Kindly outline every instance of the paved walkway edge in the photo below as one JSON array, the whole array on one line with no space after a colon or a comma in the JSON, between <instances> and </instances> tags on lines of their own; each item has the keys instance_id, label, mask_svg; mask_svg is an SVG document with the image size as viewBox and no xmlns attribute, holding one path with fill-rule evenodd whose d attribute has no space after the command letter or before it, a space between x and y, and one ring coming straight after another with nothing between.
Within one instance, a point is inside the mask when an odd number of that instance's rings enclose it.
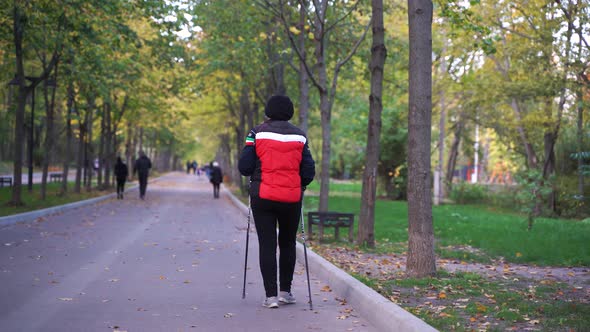
<instances>
[{"instance_id":1,"label":"paved walkway edge","mask_svg":"<svg viewBox=\"0 0 590 332\"><path fill-rule=\"evenodd\" d=\"M21 222L32 221L40 217L51 215L97 203L108 199L116 197L116 192L110 194L66 204L43 209L2 217L0 217L0 228ZM138 189L140 187L136 184L126 189L125 193ZM147 183L152 183L158 180L160 177L150 180Z\"/></svg>"},{"instance_id":2,"label":"paved walkway edge","mask_svg":"<svg viewBox=\"0 0 590 332\"><path fill-rule=\"evenodd\" d=\"M308 261L310 272L324 280L327 281L333 291L340 296L346 299L347 303L351 304L357 311L380 331L428 332L437 330L418 318L387 299L372 289L348 274L312 251L311 249L307 248ZM228 195L233 203L244 212L245 217L248 213L248 207L236 197L228 190L224 190ZM304 264L304 249L302 244L298 242L297 247L298 260ZM307 298L307 294L300 294L299 298Z\"/></svg>"}]
</instances>

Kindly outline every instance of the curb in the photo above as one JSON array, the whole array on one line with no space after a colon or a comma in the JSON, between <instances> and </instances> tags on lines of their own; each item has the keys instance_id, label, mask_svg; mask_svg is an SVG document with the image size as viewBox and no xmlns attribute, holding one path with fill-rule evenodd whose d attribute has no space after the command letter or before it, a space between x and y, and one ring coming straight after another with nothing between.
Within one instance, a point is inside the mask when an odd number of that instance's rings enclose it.
<instances>
[{"instance_id":1,"label":"curb","mask_svg":"<svg viewBox=\"0 0 590 332\"><path fill-rule=\"evenodd\" d=\"M372 289L326 260L307 247L308 265L313 274L327 281L330 286L335 293L345 298L347 302L353 306L370 322L380 331L396 331L421 332L438 331L423 321L387 299ZM249 208L232 193L228 190L224 188L233 203L247 215ZM303 264L304 249L302 244L297 241L297 259Z\"/></svg>"},{"instance_id":2,"label":"curb","mask_svg":"<svg viewBox=\"0 0 590 332\"><path fill-rule=\"evenodd\" d=\"M0 217L0 228L22 222L30 222L40 217L48 215L52 215L97 203L115 197L117 193L113 193L93 198L47 208L33 211L16 214L3 217ZM139 189L139 185L135 185L125 190L125 192L128 192ZM161 176L152 180L148 181L148 184L155 182L163 176Z\"/></svg>"}]
</instances>

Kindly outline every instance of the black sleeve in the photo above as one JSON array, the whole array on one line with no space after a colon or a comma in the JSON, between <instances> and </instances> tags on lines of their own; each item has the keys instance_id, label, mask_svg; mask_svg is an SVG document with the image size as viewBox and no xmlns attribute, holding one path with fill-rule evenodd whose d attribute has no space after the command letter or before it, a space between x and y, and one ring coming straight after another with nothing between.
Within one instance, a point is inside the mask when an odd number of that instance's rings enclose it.
<instances>
[{"instance_id":1,"label":"black sleeve","mask_svg":"<svg viewBox=\"0 0 590 332\"><path fill-rule=\"evenodd\" d=\"M245 146L242 151L238 163L238 168L240 172L243 176L251 176L254 172L256 164L256 154L254 146Z\"/></svg>"},{"instance_id":2,"label":"black sleeve","mask_svg":"<svg viewBox=\"0 0 590 332\"><path fill-rule=\"evenodd\" d=\"M302 158L300 166L301 185L306 186L314 180L315 174L315 162L312 156L307 143L306 143L302 152Z\"/></svg>"},{"instance_id":3,"label":"black sleeve","mask_svg":"<svg viewBox=\"0 0 590 332\"><path fill-rule=\"evenodd\" d=\"M251 130L246 138L246 144L243 149L240 156L238 163L238 168L240 172L243 176L250 176L254 173L256 165L256 160L257 158L255 148L255 138L256 132L253 130Z\"/></svg>"}]
</instances>

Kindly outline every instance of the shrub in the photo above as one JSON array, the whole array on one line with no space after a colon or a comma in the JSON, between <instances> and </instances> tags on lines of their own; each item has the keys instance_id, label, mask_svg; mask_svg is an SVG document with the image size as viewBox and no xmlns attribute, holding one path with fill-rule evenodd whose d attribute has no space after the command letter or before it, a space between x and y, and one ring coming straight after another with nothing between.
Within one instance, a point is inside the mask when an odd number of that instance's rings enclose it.
<instances>
[{"instance_id":1,"label":"shrub","mask_svg":"<svg viewBox=\"0 0 590 332\"><path fill-rule=\"evenodd\" d=\"M460 204L480 204L487 203L487 200L489 191L488 186L479 184L473 184L466 182L460 182L453 185L451 192L450 197L455 203Z\"/></svg>"}]
</instances>

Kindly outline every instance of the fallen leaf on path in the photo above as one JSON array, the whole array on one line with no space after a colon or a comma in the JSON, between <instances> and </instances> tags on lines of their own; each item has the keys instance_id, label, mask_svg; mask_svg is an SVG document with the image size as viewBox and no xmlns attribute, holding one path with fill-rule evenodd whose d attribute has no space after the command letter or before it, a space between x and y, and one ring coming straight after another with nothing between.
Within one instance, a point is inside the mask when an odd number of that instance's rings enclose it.
<instances>
[{"instance_id":1,"label":"fallen leaf on path","mask_svg":"<svg viewBox=\"0 0 590 332\"><path fill-rule=\"evenodd\" d=\"M330 286L327 285L321 288L322 293L323 292L330 292L332 291L330 287Z\"/></svg>"},{"instance_id":2,"label":"fallen leaf on path","mask_svg":"<svg viewBox=\"0 0 590 332\"><path fill-rule=\"evenodd\" d=\"M225 315L224 313L224 318L230 318L235 314L231 313L226 313Z\"/></svg>"},{"instance_id":3,"label":"fallen leaf on path","mask_svg":"<svg viewBox=\"0 0 590 332\"><path fill-rule=\"evenodd\" d=\"M64 301L73 301L73 298L67 298L63 297L65 298L58 298L59 300Z\"/></svg>"}]
</instances>

